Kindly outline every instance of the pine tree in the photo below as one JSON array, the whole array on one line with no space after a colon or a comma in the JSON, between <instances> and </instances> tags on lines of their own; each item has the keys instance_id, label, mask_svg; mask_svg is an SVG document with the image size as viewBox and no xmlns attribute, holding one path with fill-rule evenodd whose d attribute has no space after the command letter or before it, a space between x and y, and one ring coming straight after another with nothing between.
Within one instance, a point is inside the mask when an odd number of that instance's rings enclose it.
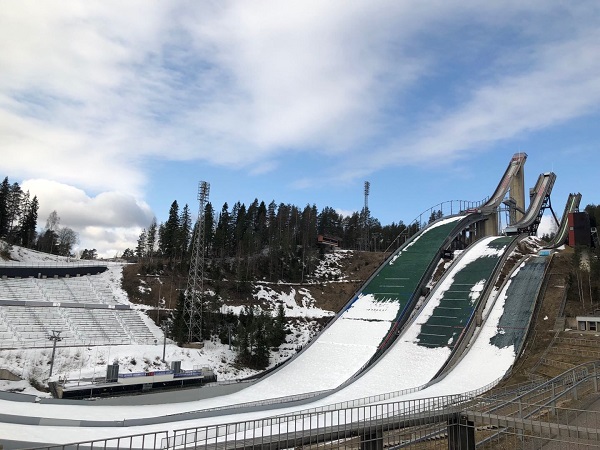
<instances>
[{"instance_id":1,"label":"pine tree","mask_svg":"<svg viewBox=\"0 0 600 450\"><path fill-rule=\"evenodd\" d=\"M172 202L169 212L168 218L163 228L161 243L161 249L164 257L168 258L169 262L171 263L175 257L177 251L180 228L179 207L176 200Z\"/></svg>"},{"instance_id":2,"label":"pine tree","mask_svg":"<svg viewBox=\"0 0 600 450\"><path fill-rule=\"evenodd\" d=\"M4 238L7 236L9 227L8 226L9 221L8 218L8 206L10 191L10 185L8 177L5 178L0 186L0 238Z\"/></svg>"},{"instance_id":3,"label":"pine tree","mask_svg":"<svg viewBox=\"0 0 600 450\"><path fill-rule=\"evenodd\" d=\"M272 322L273 322L272 333L271 333L269 345L272 347L278 347L285 342L286 333L285 324L286 326L285 310L281 302L278 306L277 315Z\"/></svg>"},{"instance_id":4,"label":"pine tree","mask_svg":"<svg viewBox=\"0 0 600 450\"><path fill-rule=\"evenodd\" d=\"M229 233L229 217L228 206L227 202L225 202L220 213L215 233L214 241L214 245L215 255L221 258L225 256L227 251L228 245Z\"/></svg>"},{"instance_id":5,"label":"pine tree","mask_svg":"<svg viewBox=\"0 0 600 450\"><path fill-rule=\"evenodd\" d=\"M21 245L28 248L31 248L35 242L38 213L39 206L37 196L34 196L32 200L28 204L26 209L23 215L23 219L20 230L20 237Z\"/></svg>"},{"instance_id":6,"label":"pine tree","mask_svg":"<svg viewBox=\"0 0 600 450\"><path fill-rule=\"evenodd\" d=\"M143 229L140 234L138 238L135 253L136 256L141 259L142 258L146 255L146 251L147 243L146 245L147 235L147 230Z\"/></svg>"},{"instance_id":7,"label":"pine tree","mask_svg":"<svg viewBox=\"0 0 600 450\"><path fill-rule=\"evenodd\" d=\"M150 259L151 262L155 253L156 247L157 236L158 228L156 218L153 219L149 227L147 232L146 243L146 254Z\"/></svg>"},{"instance_id":8,"label":"pine tree","mask_svg":"<svg viewBox=\"0 0 600 450\"><path fill-rule=\"evenodd\" d=\"M178 234L177 245L177 253L179 256L180 261L187 259L186 254L187 254L191 236L192 226L192 221L189 209L189 205L185 204L180 216L179 221L180 226Z\"/></svg>"},{"instance_id":9,"label":"pine tree","mask_svg":"<svg viewBox=\"0 0 600 450\"><path fill-rule=\"evenodd\" d=\"M185 321L186 320L185 313L185 295L183 291L180 291L178 298L177 306L173 323L171 330L172 336L179 344L187 342L188 336L188 332Z\"/></svg>"},{"instance_id":10,"label":"pine tree","mask_svg":"<svg viewBox=\"0 0 600 450\"><path fill-rule=\"evenodd\" d=\"M209 201L205 206L204 215L204 224L205 254L209 255L212 250L213 245L214 241L215 231L215 223L214 210L212 205Z\"/></svg>"},{"instance_id":11,"label":"pine tree","mask_svg":"<svg viewBox=\"0 0 600 450\"><path fill-rule=\"evenodd\" d=\"M14 242L18 234L18 225L20 221L21 209L23 197L23 193L21 188L18 183L14 182L10 187L7 202L7 216L8 226L7 237L10 242Z\"/></svg>"},{"instance_id":12,"label":"pine tree","mask_svg":"<svg viewBox=\"0 0 600 450\"><path fill-rule=\"evenodd\" d=\"M265 331L264 323L260 323L257 328L255 334L255 347L254 351L252 355L252 364L253 368L260 370L265 370L269 363L269 349Z\"/></svg>"}]
</instances>

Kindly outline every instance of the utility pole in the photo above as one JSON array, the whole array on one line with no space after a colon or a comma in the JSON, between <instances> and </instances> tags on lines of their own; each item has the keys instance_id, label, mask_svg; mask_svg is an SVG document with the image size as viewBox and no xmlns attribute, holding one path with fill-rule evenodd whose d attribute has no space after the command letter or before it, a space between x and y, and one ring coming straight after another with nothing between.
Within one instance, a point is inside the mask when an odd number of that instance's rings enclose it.
<instances>
[{"instance_id":1,"label":"utility pole","mask_svg":"<svg viewBox=\"0 0 600 450\"><path fill-rule=\"evenodd\" d=\"M228 332L228 338L229 350L233 349L232 348L231 343L231 333L233 325L234 324L229 323L227 324Z\"/></svg>"},{"instance_id":2,"label":"utility pole","mask_svg":"<svg viewBox=\"0 0 600 450\"><path fill-rule=\"evenodd\" d=\"M164 337L163 342L163 346L162 363L166 363L165 357L166 355L166 341L167 337L166 336L169 329L169 324L166 318L163 322L163 335Z\"/></svg>"},{"instance_id":3,"label":"utility pole","mask_svg":"<svg viewBox=\"0 0 600 450\"><path fill-rule=\"evenodd\" d=\"M363 221L363 243L365 247L364 250L367 251L369 250L369 218L368 199L370 188L370 182L365 180L364 187L364 198Z\"/></svg>"},{"instance_id":4,"label":"utility pole","mask_svg":"<svg viewBox=\"0 0 600 450\"><path fill-rule=\"evenodd\" d=\"M56 344L58 341L62 341L62 339L60 336L61 331L53 330L51 331L52 335L48 337L49 340L53 342L53 349L51 359L51 365L50 370L49 377L51 377L53 372L54 359L55 359Z\"/></svg>"}]
</instances>

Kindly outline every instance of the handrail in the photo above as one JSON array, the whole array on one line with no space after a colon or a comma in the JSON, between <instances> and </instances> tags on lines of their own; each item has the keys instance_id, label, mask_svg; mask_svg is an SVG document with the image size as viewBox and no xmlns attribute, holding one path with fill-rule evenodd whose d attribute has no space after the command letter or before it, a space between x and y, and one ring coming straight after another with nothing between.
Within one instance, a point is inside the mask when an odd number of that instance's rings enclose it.
<instances>
[{"instance_id":1,"label":"handrail","mask_svg":"<svg viewBox=\"0 0 600 450\"><path fill-rule=\"evenodd\" d=\"M479 201L455 200L449 200L441 202L425 210L418 215L407 225L405 225L405 229L400 232L397 237L392 240L392 241L384 251L384 253L389 252L395 242L405 235L408 238L416 234L421 230L423 226L429 225L429 222L423 222L422 218L425 215L440 211L442 212L441 218L446 218L453 215L462 213L466 210L477 208L488 201L489 197L487 197ZM450 213L445 215L443 209L445 204L450 204ZM409 235L410 231L415 228L413 225L417 225L415 233ZM453 204L459 203L455 212L453 206Z\"/></svg>"}]
</instances>

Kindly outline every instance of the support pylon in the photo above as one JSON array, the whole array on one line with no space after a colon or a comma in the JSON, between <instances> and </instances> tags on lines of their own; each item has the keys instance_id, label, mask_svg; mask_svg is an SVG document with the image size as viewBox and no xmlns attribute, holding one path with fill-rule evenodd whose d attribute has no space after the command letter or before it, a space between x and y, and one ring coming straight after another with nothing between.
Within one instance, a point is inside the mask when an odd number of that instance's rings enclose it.
<instances>
[{"instance_id":1,"label":"support pylon","mask_svg":"<svg viewBox=\"0 0 600 450\"><path fill-rule=\"evenodd\" d=\"M191 260L188 276L187 287L185 294L184 313L184 320L186 325L188 342L202 341L202 318L203 308L204 286L205 218L205 207L209 197L210 187L209 183L200 180L198 188L199 211L195 229L196 231L193 241Z\"/></svg>"}]
</instances>

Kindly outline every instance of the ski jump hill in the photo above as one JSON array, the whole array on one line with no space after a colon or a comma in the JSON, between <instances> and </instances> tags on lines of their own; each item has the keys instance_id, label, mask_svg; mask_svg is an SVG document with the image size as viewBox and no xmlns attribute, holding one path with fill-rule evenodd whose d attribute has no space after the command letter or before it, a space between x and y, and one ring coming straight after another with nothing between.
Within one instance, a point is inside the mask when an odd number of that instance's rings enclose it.
<instances>
[{"instance_id":1,"label":"ski jump hill","mask_svg":"<svg viewBox=\"0 0 600 450\"><path fill-rule=\"evenodd\" d=\"M150 407L146 405L110 405L100 400L88 403L53 399L36 400L26 396L0 395L0 443L6 448L39 447L80 443L84 447L101 445L105 448L173 448L178 447L235 448L252 433L248 446L254 448L259 437L271 443L284 441L283 436L306 426L306 416L323 414L334 412L336 427L351 427L370 418L381 417L383 407L389 408L390 402L403 402L435 397L444 405L453 394L471 398L497 384L510 369L521 352L547 266L548 257L536 255L537 244L528 237L534 235L549 200L556 177L553 173L542 174L532 191L529 207L525 209L524 168L527 154L517 153L511 159L492 196L472 207L425 225L392 253L320 333L304 348L287 362L254 381L240 384L243 388L233 393L200 399L190 389L187 400ZM501 236L498 227L501 206L505 204L513 221ZM580 196L569 197L565 212L578 207ZM346 413L354 407L367 407L358 418ZM561 230L552 246L559 246L564 238Z\"/></svg>"}]
</instances>

